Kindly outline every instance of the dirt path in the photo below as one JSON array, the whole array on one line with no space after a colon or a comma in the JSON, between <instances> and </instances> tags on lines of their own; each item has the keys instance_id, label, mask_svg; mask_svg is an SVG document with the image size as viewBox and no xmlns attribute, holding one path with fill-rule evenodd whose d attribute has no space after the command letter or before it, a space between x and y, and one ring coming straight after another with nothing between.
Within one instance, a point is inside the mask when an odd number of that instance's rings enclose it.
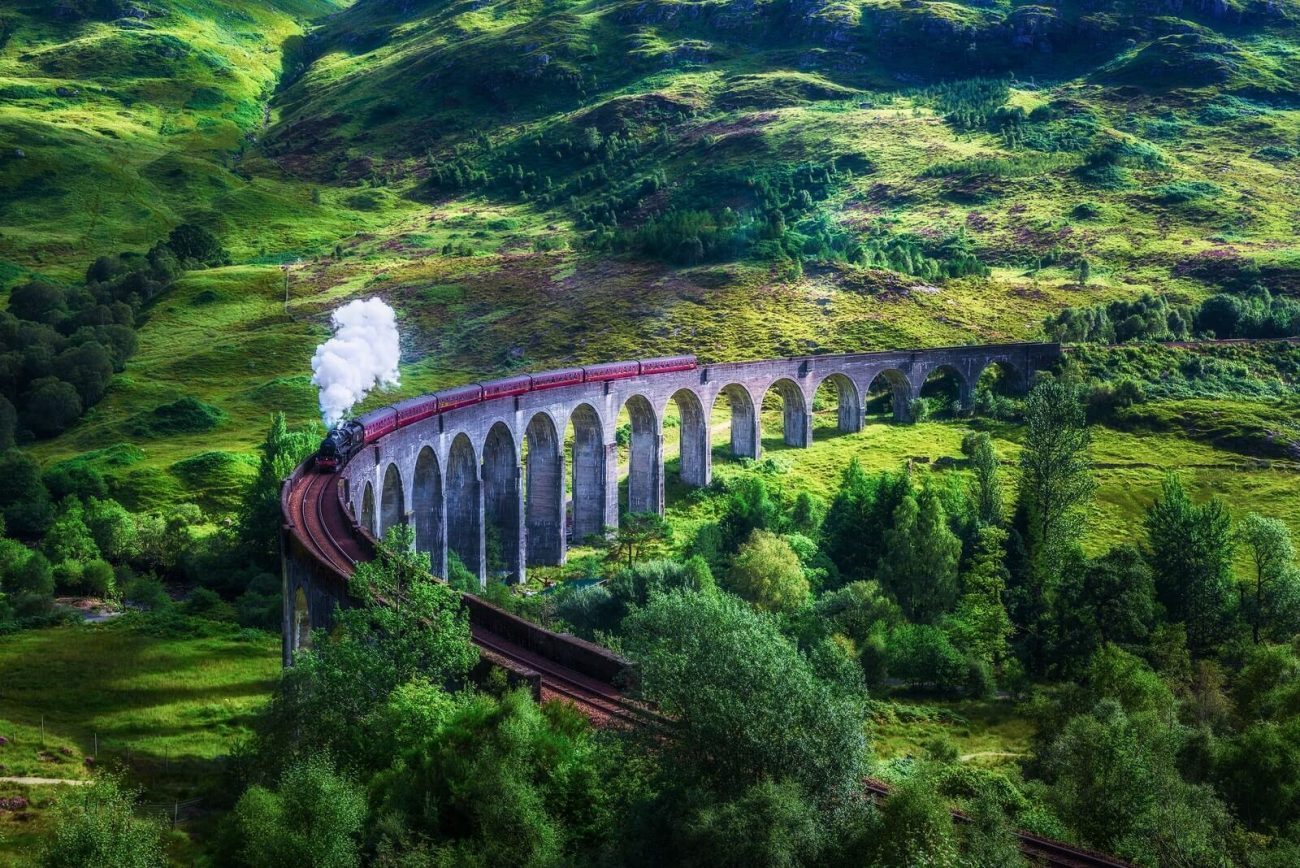
<instances>
[{"instance_id":1,"label":"dirt path","mask_svg":"<svg viewBox=\"0 0 1300 868\"><path fill-rule=\"evenodd\" d=\"M962 762L968 762L974 759L986 757L1009 758L1020 757L1026 755L1022 753L999 751L984 751L962 755L958 758Z\"/></svg>"},{"instance_id":2,"label":"dirt path","mask_svg":"<svg viewBox=\"0 0 1300 868\"><path fill-rule=\"evenodd\" d=\"M9 776L0 776L0 783L11 783L30 786L41 785L71 785L75 786L88 785L93 781L82 779L61 779L37 777Z\"/></svg>"}]
</instances>

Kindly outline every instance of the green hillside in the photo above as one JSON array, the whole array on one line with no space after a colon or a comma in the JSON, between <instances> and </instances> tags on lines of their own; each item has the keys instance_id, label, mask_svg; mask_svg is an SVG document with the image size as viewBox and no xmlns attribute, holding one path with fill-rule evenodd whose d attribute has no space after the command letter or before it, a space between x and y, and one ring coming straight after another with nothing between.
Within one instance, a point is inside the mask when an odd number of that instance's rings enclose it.
<instances>
[{"instance_id":1,"label":"green hillside","mask_svg":"<svg viewBox=\"0 0 1300 868\"><path fill-rule=\"evenodd\" d=\"M1259 282L1281 296L1300 292L1298 71L1300 6L1292 3L1225 4L1160 15L1135 2L1054 7L942 3L583 3L307 2L63 2L47 7L9 2L0 17L0 281L11 287L36 275L74 286L90 261L110 252L147 249L180 222L208 227L229 251L233 266L192 273L139 316L141 349L100 404L65 436L35 445L46 460L132 442L130 470L108 460L105 468L166 501L181 494L176 464L211 450L214 432L236 454L251 447L273 409L305 422L314 412L306 362L329 310L349 297L378 293L400 310L406 393L509 369L659 352L692 351L707 359L1040 338L1045 315L1156 292L1177 306ZM141 418L185 394L204 400L221 415L217 429L139 438ZM218 491L249 472L246 462L200 461Z\"/></svg>"},{"instance_id":2,"label":"green hillside","mask_svg":"<svg viewBox=\"0 0 1300 868\"><path fill-rule=\"evenodd\" d=\"M1300 87L1300 0L529 0L0 0L0 648L0 865L112 863L89 838L113 839L124 864L223 864L1016 864L1013 825L1154 865L1300 863L1300 567ZM1002 341L1061 341L1066 361L1022 400L982 380L969 407L939 371L895 422L887 394L867 395L865 429L842 435L831 385L816 395L811 448L785 447L775 398L763 402L761 461L729 456L728 407L713 416L714 483L701 491L681 485L675 408L665 417L666 520L633 515L607 543L575 546L565 566L529 568L527 584L479 587L463 567L446 577L538 622L600 642L637 661L641 696L681 724L647 739L605 738L575 712L470 676L469 630L450 629L459 604L399 538L368 576L416 605L352 609L272 684L282 619L278 481L321 437L310 359L340 304L377 295L397 311L402 383L355 408L514 371L681 352L710 361ZM901 788L877 811L857 796L864 774ZM488 573L507 576L498 529L486 522ZM123 781L73 789L96 768L123 769ZM949 806L972 818L954 832Z\"/></svg>"}]
</instances>

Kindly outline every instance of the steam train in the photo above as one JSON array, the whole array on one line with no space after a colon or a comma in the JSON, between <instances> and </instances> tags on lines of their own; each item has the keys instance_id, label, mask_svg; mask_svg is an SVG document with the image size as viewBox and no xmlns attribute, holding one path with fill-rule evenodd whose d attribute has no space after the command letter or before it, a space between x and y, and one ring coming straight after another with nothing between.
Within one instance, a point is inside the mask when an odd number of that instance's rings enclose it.
<instances>
[{"instance_id":1,"label":"steam train","mask_svg":"<svg viewBox=\"0 0 1300 868\"><path fill-rule=\"evenodd\" d=\"M696 356L689 355L607 363L514 376L503 379L457 387L431 394L408 399L337 424L323 440L315 458L315 467L332 473L348 461L357 450L398 429L438 414L500 398L560 387L633 378L638 376L694 370L697 366Z\"/></svg>"}]
</instances>

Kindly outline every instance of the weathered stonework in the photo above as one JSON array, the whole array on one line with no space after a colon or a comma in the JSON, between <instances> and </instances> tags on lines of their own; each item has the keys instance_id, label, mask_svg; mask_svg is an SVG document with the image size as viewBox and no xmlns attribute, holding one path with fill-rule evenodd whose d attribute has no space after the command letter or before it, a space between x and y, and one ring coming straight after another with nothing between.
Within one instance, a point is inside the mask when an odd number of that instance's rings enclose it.
<instances>
[{"instance_id":1,"label":"weathered stonework","mask_svg":"<svg viewBox=\"0 0 1300 868\"><path fill-rule=\"evenodd\" d=\"M627 408L631 421L628 509L636 513L664 511L663 418L670 401L680 408L681 480L691 486L706 486L712 477L708 422L718 401L727 401L731 410L731 451L738 456L760 457L759 412L764 396L772 390L782 400L784 441L805 448L812 440L812 399L819 386L828 381L838 390L840 431L861 431L867 394L878 377L890 383L896 419L907 419L908 406L934 371L948 368L959 382L961 403L968 406L978 377L991 363L1003 366L1019 389L1024 389L1035 372L1057 363L1061 351L1056 344L1012 344L839 355L828 355L709 365L690 371L563 387L493 400L441 414L394 432L357 453L342 471L346 509L362 527L378 538L398 521L414 525L417 548L430 554L436 574L446 575L448 551L453 551L481 581L486 579L486 530L490 521L499 531L509 573L520 580L527 566L563 563L569 526L576 541L619 524L616 428L620 411ZM563 432L573 423L574 443L566 455ZM565 476L573 478L572 505L566 503ZM286 631L290 630L291 604L286 596Z\"/></svg>"}]
</instances>

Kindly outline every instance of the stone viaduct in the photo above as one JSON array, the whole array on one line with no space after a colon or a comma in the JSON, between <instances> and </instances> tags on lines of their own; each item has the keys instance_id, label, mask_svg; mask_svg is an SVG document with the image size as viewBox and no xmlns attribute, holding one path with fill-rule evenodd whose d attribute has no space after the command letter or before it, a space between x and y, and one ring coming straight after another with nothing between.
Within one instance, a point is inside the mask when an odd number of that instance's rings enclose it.
<instances>
[{"instance_id":1,"label":"stone viaduct","mask_svg":"<svg viewBox=\"0 0 1300 868\"><path fill-rule=\"evenodd\" d=\"M486 580L488 525L495 527L508 574L519 581L529 565L563 564L569 539L582 540L619 524L621 512L663 512L665 417L670 404L677 406L681 482L702 487L711 481L711 421L716 406L730 409L730 453L758 459L761 449L760 413L765 397L773 394L783 408L783 440L788 446L807 447L812 439L812 398L821 385L831 382L838 396L838 430L856 432L863 428L867 396L889 387L895 419L906 420L910 403L931 376L943 372L955 379L961 405L968 407L977 381L988 366L999 366L1012 389L1023 391L1034 373L1058 363L1061 348L1054 344L1010 344L804 357L705 365L693 370L574 385L495 399L437 415L399 430L360 450L341 471L340 497L351 519L377 538L398 522L414 526L417 549L430 554L436 574L447 575L448 552L454 552L481 581ZM625 408L631 421L626 505L620 510L617 432L619 415Z\"/></svg>"}]
</instances>

